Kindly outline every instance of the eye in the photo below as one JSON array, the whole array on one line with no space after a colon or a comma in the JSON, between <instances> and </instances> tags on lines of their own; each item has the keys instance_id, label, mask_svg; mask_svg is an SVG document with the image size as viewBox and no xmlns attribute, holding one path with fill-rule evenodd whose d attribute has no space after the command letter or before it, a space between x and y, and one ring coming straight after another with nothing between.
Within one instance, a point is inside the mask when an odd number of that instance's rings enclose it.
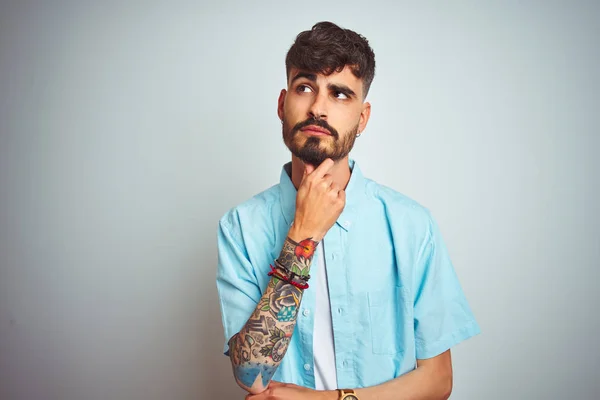
<instances>
[{"instance_id":1,"label":"eye","mask_svg":"<svg viewBox=\"0 0 600 400\"><path fill-rule=\"evenodd\" d=\"M340 91L335 91L333 94L336 99L340 99L342 100L350 98L344 93Z\"/></svg>"},{"instance_id":2,"label":"eye","mask_svg":"<svg viewBox=\"0 0 600 400\"><path fill-rule=\"evenodd\" d=\"M309 87L309 86L302 84L297 87L296 91L300 93L305 93L312 92L312 88Z\"/></svg>"}]
</instances>

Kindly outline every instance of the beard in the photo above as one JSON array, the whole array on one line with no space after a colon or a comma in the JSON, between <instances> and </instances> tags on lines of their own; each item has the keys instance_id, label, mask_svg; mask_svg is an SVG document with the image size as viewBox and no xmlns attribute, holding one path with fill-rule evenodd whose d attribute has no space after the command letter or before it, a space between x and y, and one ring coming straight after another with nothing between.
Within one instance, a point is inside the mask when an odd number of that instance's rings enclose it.
<instances>
[{"instance_id":1,"label":"beard","mask_svg":"<svg viewBox=\"0 0 600 400\"><path fill-rule=\"evenodd\" d=\"M330 158L335 162L348 156L354 145L359 124L358 124L340 137L339 133L324 120L311 118L299 123L289 129L287 121L284 117L282 129L282 134L284 142L293 155L297 157L305 163L318 167L325 159ZM310 136L305 139L300 135L300 129L312 125L321 127L328 130L331 134L330 136Z\"/></svg>"}]
</instances>

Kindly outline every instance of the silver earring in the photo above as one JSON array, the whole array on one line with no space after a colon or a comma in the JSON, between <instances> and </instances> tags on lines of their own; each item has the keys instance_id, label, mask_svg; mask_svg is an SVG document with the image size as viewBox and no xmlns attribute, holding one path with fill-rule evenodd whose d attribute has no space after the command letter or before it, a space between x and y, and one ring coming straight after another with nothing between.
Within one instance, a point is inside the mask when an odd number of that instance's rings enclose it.
<instances>
[{"instance_id":1,"label":"silver earring","mask_svg":"<svg viewBox=\"0 0 600 400\"><path fill-rule=\"evenodd\" d=\"M359 133L357 134L356 135L357 138L361 136L361 133Z\"/></svg>"}]
</instances>

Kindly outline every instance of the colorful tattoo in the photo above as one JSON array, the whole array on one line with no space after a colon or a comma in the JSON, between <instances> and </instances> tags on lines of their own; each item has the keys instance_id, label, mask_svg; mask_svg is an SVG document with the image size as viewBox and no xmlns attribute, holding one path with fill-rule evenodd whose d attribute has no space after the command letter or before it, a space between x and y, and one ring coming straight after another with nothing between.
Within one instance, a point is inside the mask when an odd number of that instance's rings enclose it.
<instances>
[{"instance_id":1,"label":"colorful tattoo","mask_svg":"<svg viewBox=\"0 0 600 400\"><path fill-rule=\"evenodd\" d=\"M230 344L230 354L236 379L248 388L252 387L260 374L263 387L267 386L284 356L290 343L295 326L297 314L302 300L303 291L296 287L273 276L252 315L240 332L232 337ZM283 264L291 271L303 277L309 276L310 268L315 250L318 244L310 238L303 240L298 243L288 237L285 241L278 261Z\"/></svg>"},{"instance_id":2,"label":"colorful tattoo","mask_svg":"<svg viewBox=\"0 0 600 400\"><path fill-rule=\"evenodd\" d=\"M300 300L302 296L302 291L298 288L280 280L281 281L277 282L273 291L270 295L268 304L269 310L276 320L282 322L286 322L295 320L297 310L300 304Z\"/></svg>"},{"instance_id":3,"label":"colorful tattoo","mask_svg":"<svg viewBox=\"0 0 600 400\"><path fill-rule=\"evenodd\" d=\"M248 365L234 367L235 374L238 380L248 388L252 387L252 386L257 378L260 374L263 387L266 387L274 374L278 366L266 364L262 364L259 362L253 362Z\"/></svg>"},{"instance_id":4,"label":"colorful tattoo","mask_svg":"<svg viewBox=\"0 0 600 400\"><path fill-rule=\"evenodd\" d=\"M318 243L309 238L298 243L287 237L280 256L277 260L288 269L298 275L304 277L309 276L310 267L314 253Z\"/></svg>"},{"instance_id":5,"label":"colorful tattoo","mask_svg":"<svg viewBox=\"0 0 600 400\"><path fill-rule=\"evenodd\" d=\"M254 331L262 333L265 335L269 333L268 332L267 323L264 315L260 315L260 317L256 319L249 319L246 326L249 332L250 331Z\"/></svg>"}]
</instances>

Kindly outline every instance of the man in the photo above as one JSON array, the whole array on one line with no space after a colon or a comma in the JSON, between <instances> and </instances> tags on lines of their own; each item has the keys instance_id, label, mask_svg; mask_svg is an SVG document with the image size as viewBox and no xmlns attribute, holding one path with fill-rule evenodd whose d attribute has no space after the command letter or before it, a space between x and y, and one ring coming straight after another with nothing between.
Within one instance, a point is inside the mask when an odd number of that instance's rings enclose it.
<instances>
[{"instance_id":1,"label":"man","mask_svg":"<svg viewBox=\"0 0 600 400\"><path fill-rule=\"evenodd\" d=\"M230 357L236 382L249 392L248 399L362 399L446 399L452 390L451 347L480 332L464 296L437 226L427 210L405 196L365 178L349 155L356 139L365 130L372 107L365 99L374 76L375 64L373 51L364 37L327 21L299 34L286 56L287 86L279 95L277 112L282 124L283 140L292 153L292 161L283 167L280 183L229 211L220 221L218 236L219 257L217 284L226 339L225 352Z\"/></svg>"}]
</instances>

